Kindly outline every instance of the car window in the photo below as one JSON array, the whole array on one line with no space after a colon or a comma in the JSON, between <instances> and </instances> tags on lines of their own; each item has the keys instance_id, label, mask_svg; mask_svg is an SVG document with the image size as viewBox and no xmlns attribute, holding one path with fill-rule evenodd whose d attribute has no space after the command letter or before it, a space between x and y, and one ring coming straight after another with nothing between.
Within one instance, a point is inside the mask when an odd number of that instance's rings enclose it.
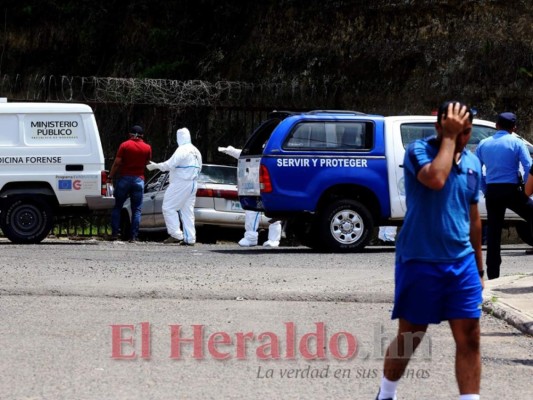
<instances>
[{"instance_id":1,"label":"car window","mask_svg":"<svg viewBox=\"0 0 533 400\"><path fill-rule=\"evenodd\" d=\"M404 123L400 127L402 142L405 149L409 144L418 139L426 138L437 134L433 123ZM495 134L496 129L490 127L478 125L473 125L471 137L466 147L473 152L480 141Z\"/></svg>"},{"instance_id":2,"label":"car window","mask_svg":"<svg viewBox=\"0 0 533 400\"><path fill-rule=\"evenodd\" d=\"M237 167L225 166L204 165L199 176L198 180L199 182L220 184L237 185Z\"/></svg>"},{"instance_id":3,"label":"car window","mask_svg":"<svg viewBox=\"0 0 533 400\"><path fill-rule=\"evenodd\" d=\"M168 185L168 178L167 180L168 173L159 171L146 182L144 192L147 193L160 191Z\"/></svg>"},{"instance_id":4,"label":"car window","mask_svg":"<svg viewBox=\"0 0 533 400\"><path fill-rule=\"evenodd\" d=\"M480 142L484 139L494 135L498 131L494 128L483 126L473 125L472 134L468 143L466 147L471 151L474 152Z\"/></svg>"},{"instance_id":5,"label":"car window","mask_svg":"<svg viewBox=\"0 0 533 400\"><path fill-rule=\"evenodd\" d=\"M318 150L322 149L333 150L370 150L373 145L373 124L362 121L360 122L304 122L297 124L289 135L283 147L288 150L305 149L314 149Z\"/></svg>"}]
</instances>

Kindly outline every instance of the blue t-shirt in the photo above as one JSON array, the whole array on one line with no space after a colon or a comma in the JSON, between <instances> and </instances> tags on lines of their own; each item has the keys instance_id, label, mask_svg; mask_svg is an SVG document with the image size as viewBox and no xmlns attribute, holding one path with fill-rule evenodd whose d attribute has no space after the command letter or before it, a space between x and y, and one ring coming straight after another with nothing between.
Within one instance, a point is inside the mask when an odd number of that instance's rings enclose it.
<instances>
[{"instance_id":1,"label":"blue t-shirt","mask_svg":"<svg viewBox=\"0 0 533 400\"><path fill-rule=\"evenodd\" d=\"M396 258L401 263L411 260L438 262L455 261L475 251L470 242L470 205L478 203L481 177L481 166L477 157L467 149L462 152L460 164L453 166L445 185L441 190L433 190L418 181L417 175L423 166L431 162L437 156L440 144L435 136L413 142L407 149L404 160L404 175L407 209L406 215L396 243Z\"/></svg>"},{"instance_id":2,"label":"blue t-shirt","mask_svg":"<svg viewBox=\"0 0 533 400\"><path fill-rule=\"evenodd\" d=\"M496 134L481 141L476 150L476 154L482 163L486 168L486 175L485 179L487 184L500 183L517 184L519 177L519 162L525 173L531 168L532 162L531 157L526 146L520 139L505 131L498 131Z\"/></svg>"}]
</instances>

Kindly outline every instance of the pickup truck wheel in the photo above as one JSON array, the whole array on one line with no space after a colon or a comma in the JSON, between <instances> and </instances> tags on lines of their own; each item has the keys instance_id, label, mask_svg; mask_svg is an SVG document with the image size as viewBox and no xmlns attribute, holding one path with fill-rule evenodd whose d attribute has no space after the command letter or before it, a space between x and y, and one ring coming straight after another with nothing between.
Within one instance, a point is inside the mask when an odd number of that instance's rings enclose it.
<instances>
[{"instance_id":1,"label":"pickup truck wheel","mask_svg":"<svg viewBox=\"0 0 533 400\"><path fill-rule=\"evenodd\" d=\"M371 238L373 230L373 221L370 213L366 207L358 201L345 199L336 201L325 208L320 218L320 232L322 237L321 246L328 250L336 252L354 252L362 250L368 243Z\"/></svg>"},{"instance_id":2,"label":"pickup truck wheel","mask_svg":"<svg viewBox=\"0 0 533 400\"><path fill-rule=\"evenodd\" d=\"M525 221L519 221L515 226L518 235L522 241L531 246L533 246L533 226L529 223Z\"/></svg>"},{"instance_id":3,"label":"pickup truck wheel","mask_svg":"<svg viewBox=\"0 0 533 400\"><path fill-rule=\"evenodd\" d=\"M7 201L7 203L1 214L1 227L4 234L12 243L22 244L39 243L48 236L52 228L54 215L52 209L47 201L41 197L37 196L33 197L27 196L15 196Z\"/></svg>"}]
</instances>

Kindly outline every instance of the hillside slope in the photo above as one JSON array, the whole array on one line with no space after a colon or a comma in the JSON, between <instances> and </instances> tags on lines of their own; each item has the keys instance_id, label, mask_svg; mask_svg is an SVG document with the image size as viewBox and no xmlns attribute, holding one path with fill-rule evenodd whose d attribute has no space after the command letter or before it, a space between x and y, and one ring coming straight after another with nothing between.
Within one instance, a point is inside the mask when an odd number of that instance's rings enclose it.
<instances>
[{"instance_id":1,"label":"hillside slope","mask_svg":"<svg viewBox=\"0 0 533 400\"><path fill-rule=\"evenodd\" d=\"M278 105L305 108L348 108L381 113L426 113L444 98L462 99L476 106L484 118L493 118L495 113L505 109L517 112L526 130L533 131L533 2L526 0L507 1L503 0L457 1L431 0L352 1L334 0L287 0L262 2L201 0L165 1L161 0L115 1L33 1L2 10L0 74L27 76L31 74L79 76L124 77L216 81L267 82L280 84Z\"/></svg>"}]
</instances>

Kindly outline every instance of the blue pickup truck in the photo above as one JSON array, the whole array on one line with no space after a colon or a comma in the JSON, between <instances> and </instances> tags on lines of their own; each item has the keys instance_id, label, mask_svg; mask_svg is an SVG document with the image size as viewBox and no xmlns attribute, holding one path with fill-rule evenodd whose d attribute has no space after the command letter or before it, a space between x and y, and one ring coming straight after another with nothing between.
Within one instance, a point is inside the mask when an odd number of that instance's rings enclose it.
<instances>
[{"instance_id":1,"label":"blue pickup truck","mask_svg":"<svg viewBox=\"0 0 533 400\"><path fill-rule=\"evenodd\" d=\"M238 164L239 199L244 209L263 211L268 217L287 220L286 233L295 235L302 244L318 250L336 252L363 250L372 237L374 226L401 225L406 209L402 163L407 145L416 139L434 135L436 116L380 116L351 111L334 111L320 110L308 112L273 112L253 133L243 148ZM479 141L496 133L494 122L475 119L469 147L473 150ZM509 225L515 225L522 240L533 245L533 239L527 224L512 212L508 212L505 219ZM483 199L479 206L482 219L486 219L486 209Z\"/></svg>"}]
</instances>

